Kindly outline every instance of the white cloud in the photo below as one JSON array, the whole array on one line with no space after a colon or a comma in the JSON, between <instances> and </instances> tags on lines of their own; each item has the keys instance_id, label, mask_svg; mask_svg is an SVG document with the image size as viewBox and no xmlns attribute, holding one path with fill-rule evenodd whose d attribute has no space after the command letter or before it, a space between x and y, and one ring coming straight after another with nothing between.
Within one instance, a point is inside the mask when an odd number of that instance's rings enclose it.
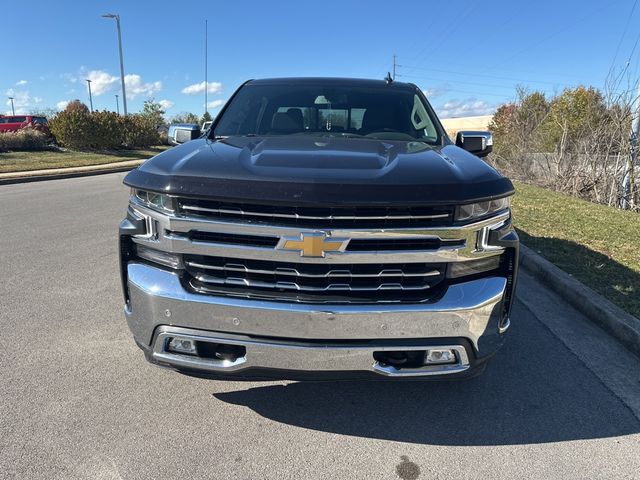
<instances>
[{"instance_id":1,"label":"white cloud","mask_svg":"<svg viewBox=\"0 0 640 480\"><path fill-rule=\"evenodd\" d=\"M69 101L68 100L65 100L57 102L56 107L59 110L64 110L67 106L69 103Z\"/></svg>"},{"instance_id":2,"label":"white cloud","mask_svg":"<svg viewBox=\"0 0 640 480\"><path fill-rule=\"evenodd\" d=\"M20 81L16 82L16 86L22 86L27 84L29 82L26 80L18 80Z\"/></svg>"},{"instance_id":3,"label":"white cloud","mask_svg":"<svg viewBox=\"0 0 640 480\"><path fill-rule=\"evenodd\" d=\"M86 74L85 78L91 81L91 87L92 95L99 96L110 91L115 86L116 86L119 79L118 77L111 75L108 72L100 70L92 70Z\"/></svg>"},{"instance_id":4,"label":"white cloud","mask_svg":"<svg viewBox=\"0 0 640 480\"><path fill-rule=\"evenodd\" d=\"M424 89L423 88L423 92L426 97L430 99L441 95L445 93L446 93L447 89L445 86L436 86Z\"/></svg>"},{"instance_id":5,"label":"white cloud","mask_svg":"<svg viewBox=\"0 0 640 480\"><path fill-rule=\"evenodd\" d=\"M182 90L182 94L193 95L204 93L205 89L205 84L208 93L214 94L218 94L222 92L222 84L219 82L208 82L206 85L204 81L202 82L193 84L186 87Z\"/></svg>"},{"instance_id":6,"label":"white cloud","mask_svg":"<svg viewBox=\"0 0 640 480\"><path fill-rule=\"evenodd\" d=\"M93 70L83 75L81 70L80 77L91 80L91 88L93 96L99 96L103 94L118 89L120 85L120 77L112 75L106 71L100 70ZM162 82L158 81L148 83L144 82L141 76L137 74L127 74L125 77L125 85L127 92L127 97L132 99L140 95L150 96L162 89Z\"/></svg>"},{"instance_id":7,"label":"white cloud","mask_svg":"<svg viewBox=\"0 0 640 480\"><path fill-rule=\"evenodd\" d=\"M41 97L35 96L37 97L33 97L34 102L37 104L41 103L43 101L42 97Z\"/></svg>"},{"instance_id":8,"label":"white cloud","mask_svg":"<svg viewBox=\"0 0 640 480\"><path fill-rule=\"evenodd\" d=\"M212 109L216 109L220 107L225 104L225 100L218 99L213 101L212 101L207 104L207 107Z\"/></svg>"},{"instance_id":9,"label":"white cloud","mask_svg":"<svg viewBox=\"0 0 640 480\"><path fill-rule=\"evenodd\" d=\"M163 99L158 102L162 107L165 110L167 110L173 107L174 106L174 102L171 101L166 99Z\"/></svg>"},{"instance_id":10,"label":"white cloud","mask_svg":"<svg viewBox=\"0 0 640 480\"><path fill-rule=\"evenodd\" d=\"M436 109L439 117L444 118L453 118L471 116L489 115L495 112L496 106L475 98L471 98L464 100L450 100L440 107Z\"/></svg>"},{"instance_id":11,"label":"white cloud","mask_svg":"<svg viewBox=\"0 0 640 480\"><path fill-rule=\"evenodd\" d=\"M142 77L136 74L127 74L125 77L125 84L127 92L127 98L134 98L139 95L143 95L150 96L158 92L162 89L162 82L158 81L147 83L143 82Z\"/></svg>"}]
</instances>

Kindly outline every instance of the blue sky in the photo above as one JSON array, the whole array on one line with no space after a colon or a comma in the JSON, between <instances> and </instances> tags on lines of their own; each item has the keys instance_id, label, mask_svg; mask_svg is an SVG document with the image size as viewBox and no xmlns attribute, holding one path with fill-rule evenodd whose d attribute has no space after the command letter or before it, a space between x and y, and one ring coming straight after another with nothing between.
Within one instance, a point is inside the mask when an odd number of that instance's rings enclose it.
<instances>
[{"instance_id":1,"label":"blue sky","mask_svg":"<svg viewBox=\"0 0 640 480\"><path fill-rule=\"evenodd\" d=\"M391 66L393 53L397 54L397 79L415 83L425 91L441 117L489 114L500 104L514 98L516 84L551 93L580 84L602 87L611 67L622 68L630 58L629 73L639 74L640 44L630 57L640 33L640 4L634 9L634 0L600 1L539 1L535 2L458 0L404 1L233 1L107 1L31 0L3 4L3 52L0 67L0 92L15 97L17 111L28 112L34 109L64 107L64 102L77 98L89 103L85 79L92 78L94 108L115 110L115 94L120 94L119 71L115 22L99 17L103 13L119 13L122 19L125 71L127 76L129 111L139 111L145 98L152 97L166 105L168 117L186 111L202 114L204 98L204 19L209 21L209 109L213 114L245 79L278 76L337 76L383 78ZM10 113L10 108L3 98L0 111Z\"/></svg>"}]
</instances>

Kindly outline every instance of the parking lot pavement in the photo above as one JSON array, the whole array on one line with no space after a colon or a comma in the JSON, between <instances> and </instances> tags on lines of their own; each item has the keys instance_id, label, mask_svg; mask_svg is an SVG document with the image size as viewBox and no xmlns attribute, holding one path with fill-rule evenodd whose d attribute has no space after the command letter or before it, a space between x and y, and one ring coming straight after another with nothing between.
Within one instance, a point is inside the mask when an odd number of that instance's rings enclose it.
<instances>
[{"instance_id":1,"label":"parking lot pavement","mask_svg":"<svg viewBox=\"0 0 640 480\"><path fill-rule=\"evenodd\" d=\"M530 277L522 275L507 343L482 376L463 382L406 383L356 382L328 383L262 382L221 382L196 379L148 365L132 341L121 311L116 245L117 224L124 213L128 192L121 184L121 174L0 187L0 328L0 478L91 478L253 478L296 479L307 478L418 479L473 478L640 478L640 361Z\"/></svg>"}]
</instances>

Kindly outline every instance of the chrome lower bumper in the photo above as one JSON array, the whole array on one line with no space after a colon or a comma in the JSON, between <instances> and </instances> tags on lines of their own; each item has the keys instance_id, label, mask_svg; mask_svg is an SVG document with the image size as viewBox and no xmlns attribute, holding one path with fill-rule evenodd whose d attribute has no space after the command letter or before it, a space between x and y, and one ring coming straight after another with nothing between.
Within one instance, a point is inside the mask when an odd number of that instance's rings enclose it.
<instances>
[{"instance_id":1,"label":"chrome lower bumper","mask_svg":"<svg viewBox=\"0 0 640 480\"><path fill-rule=\"evenodd\" d=\"M437 365L429 365L413 368L398 368L374 360L374 352L397 351L422 351L428 348L424 345L376 346L361 344L326 344L322 345L296 342L287 342L264 339L258 340L249 337L235 336L182 328L163 326L158 329L150 356L153 362L178 368L217 373L232 373L264 368L279 371L329 372L340 371L370 371L384 376L403 377L430 376L444 374L458 374L470 369L469 357L463 345L438 345L438 348L448 348L456 353L456 363ZM203 344L219 344L241 346L245 349L244 354L231 360L227 359L206 358L171 352L167 347L171 338L176 336Z\"/></svg>"},{"instance_id":2,"label":"chrome lower bumper","mask_svg":"<svg viewBox=\"0 0 640 480\"><path fill-rule=\"evenodd\" d=\"M312 371L368 371L387 376L423 376L463 372L476 362L493 354L502 343L502 331L507 324L501 324L502 305L507 279L500 277L489 277L451 286L437 302L424 304L314 305L249 300L193 294L183 288L176 274L140 263L130 263L127 267L129 303L125 309L127 320L138 344L146 350L152 361L183 369L237 373L254 368ZM207 360L166 352L165 339L172 333L183 332L206 341L244 345L247 352L246 358L233 365L223 365ZM448 346L456 349L458 361L455 365L430 366L422 369L398 371L372 361L372 352L386 350L424 350L426 345L435 345ZM462 339L471 346L468 353L457 339Z\"/></svg>"}]
</instances>

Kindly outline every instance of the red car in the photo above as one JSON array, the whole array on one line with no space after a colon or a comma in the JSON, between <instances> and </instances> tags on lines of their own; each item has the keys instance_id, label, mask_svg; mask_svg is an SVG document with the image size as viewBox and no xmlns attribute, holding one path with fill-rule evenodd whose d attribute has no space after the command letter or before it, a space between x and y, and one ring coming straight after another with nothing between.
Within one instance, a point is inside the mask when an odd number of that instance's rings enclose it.
<instances>
[{"instance_id":1,"label":"red car","mask_svg":"<svg viewBox=\"0 0 640 480\"><path fill-rule=\"evenodd\" d=\"M28 126L30 126L36 129L40 130L49 135L50 133L46 117L41 116L23 115L6 116L0 115L0 133L5 132L17 131Z\"/></svg>"}]
</instances>

